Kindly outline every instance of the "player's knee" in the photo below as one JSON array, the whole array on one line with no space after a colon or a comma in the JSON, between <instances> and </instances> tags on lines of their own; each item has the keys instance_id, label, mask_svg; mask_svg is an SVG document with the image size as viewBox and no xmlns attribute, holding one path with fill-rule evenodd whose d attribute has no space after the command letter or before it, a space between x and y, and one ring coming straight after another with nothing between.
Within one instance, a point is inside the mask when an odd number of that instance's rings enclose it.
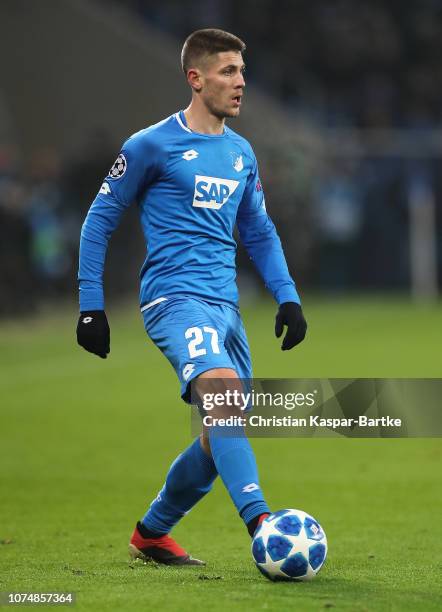
<instances>
[{"instance_id":1,"label":"player's knee","mask_svg":"<svg viewBox=\"0 0 442 612\"><path fill-rule=\"evenodd\" d=\"M221 403L221 395L225 397L230 396L233 391L242 391L242 384L236 371L230 368L215 368L202 373L195 379L195 388L200 398L204 395L218 395L218 403Z\"/></svg>"},{"instance_id":2,"label":"player's knee","mask_svg":"<svg viewBox=\"0 0 442 612\"><path fill-rule=\"evenodd\" d=\"M221 418L225 418L231 415L238 416L241 412L242 408L243 388L242 382L235 370L228 368L216 368L203 373L196 379L195 384L196 393L200 399L202 408L214 417Z\"/></svg>"},{"instance_id":3,"label":"player's knee","mask_svg":"<svg viewBox=\"0 0 442 612\"><path fill-rule=\"evenodd\" d=\"M239 379L238 374L235 369L231 368L213 368L204 372L203 372L196 377L196 382L200 382L204 381L207 385L211 383L216 384L216 380L231 379Z\"/></svg>"}]
</instances>

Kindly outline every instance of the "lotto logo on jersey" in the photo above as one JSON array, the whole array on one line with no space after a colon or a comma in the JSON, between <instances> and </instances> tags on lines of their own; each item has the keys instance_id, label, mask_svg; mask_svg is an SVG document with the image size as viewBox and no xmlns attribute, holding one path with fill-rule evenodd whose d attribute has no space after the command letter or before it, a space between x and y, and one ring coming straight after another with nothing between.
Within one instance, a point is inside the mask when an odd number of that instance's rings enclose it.
<instances>
[{"instance_id":1,"label":"lotto logo on jersey","mask_svg":"<svg viewBox=\"0 0 442 612\"><path fill-rule=\"evenodd\" d=\"M239 181L214 177L195 175L195 186L193 202L193 207L198 207L209 208L218 210L226 203L239 185Z\"/></svg>"}]
</instances>

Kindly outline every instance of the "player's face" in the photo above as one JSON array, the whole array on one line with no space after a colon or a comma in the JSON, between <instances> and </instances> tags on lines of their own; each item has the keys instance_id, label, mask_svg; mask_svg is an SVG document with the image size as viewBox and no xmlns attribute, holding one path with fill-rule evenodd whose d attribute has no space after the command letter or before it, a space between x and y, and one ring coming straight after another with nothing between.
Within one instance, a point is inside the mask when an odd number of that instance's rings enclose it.
<instances>
[{"instance_id":1,"label":"player's face","mask_svg":"<svg viewBox=\"0 0 442 612\"><path fill-rule=\"evenodd\" d=\"M217 117L222 118L228 117L233 118L238 116L240 112L241 103L243 92L245 86L244 73L245 67L241 52L236 52L222 52L209 59L202 72L201 85L201 97L208 110Z\"/></svg>"}]
</instances>

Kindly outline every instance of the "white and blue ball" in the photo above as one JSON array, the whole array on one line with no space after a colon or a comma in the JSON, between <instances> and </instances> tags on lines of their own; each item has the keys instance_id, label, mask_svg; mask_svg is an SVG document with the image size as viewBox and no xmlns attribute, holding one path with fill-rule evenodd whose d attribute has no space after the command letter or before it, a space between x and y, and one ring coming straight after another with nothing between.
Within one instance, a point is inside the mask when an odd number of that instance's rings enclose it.
<instances>
[{"instance_id":1,"label":"white and blue ball","mask_svg":"<svg viewBox=\"0 0 442 612\"><path fill-rule=\"evenodd\" d=\"M319 523L311 516L301 510L291 509L285 509L272 514L263 521L254 536L252 543L252 554L257 567L269 580L294 580L307 581L315 577L323 565L327 555L327 539L324 531Z\"/></svg>"}]
</instances>

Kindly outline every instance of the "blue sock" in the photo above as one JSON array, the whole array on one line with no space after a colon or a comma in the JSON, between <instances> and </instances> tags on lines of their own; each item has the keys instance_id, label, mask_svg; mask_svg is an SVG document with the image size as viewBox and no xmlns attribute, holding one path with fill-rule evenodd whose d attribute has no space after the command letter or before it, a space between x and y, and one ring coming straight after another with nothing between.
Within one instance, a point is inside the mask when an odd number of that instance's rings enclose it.
<instances>
[{"instance_id":1,"label":"blue sock","mask_svg":"<svg viewBox=\"0 0 442 612\"><path fill-rule=\"evenodd\" d=\"M264 499L263 494L259 486L258 472L254 454L249 442L242 429L238 429L238 434L233 437L225 437L225 427L210 427L209 437L212 455L218 472L222 479L241 517L246 525L254 518L263 513L270 511Z\"/></svg>"},{"instance_id":2,"label":"blue sock","mask_svg":"<svg viewBox=\"0 0 442 612\"><path fill-rule=\"evenodd\" d=\"M172 528L205 494L209 492L217 475L217 471L212 458L207 455L202 448L199 436L190 446L177 457L170 467L163 487L142 520L142 524L150 531L160 534L168 533Z\"/></svg>"}]
</instances>

